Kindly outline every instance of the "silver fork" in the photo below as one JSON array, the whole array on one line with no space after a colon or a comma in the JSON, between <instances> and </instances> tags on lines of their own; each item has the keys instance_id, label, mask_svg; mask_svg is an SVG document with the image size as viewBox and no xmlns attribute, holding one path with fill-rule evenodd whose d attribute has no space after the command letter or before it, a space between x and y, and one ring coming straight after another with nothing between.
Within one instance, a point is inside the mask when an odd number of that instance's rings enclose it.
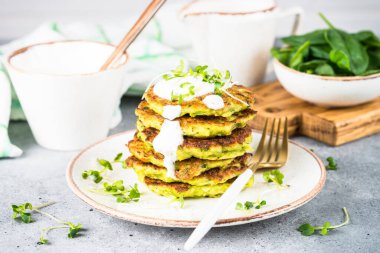
<instances>
[{"instance_id":1,"label":"silver fork","mask_svg":"<svg viewBox=\"0 0 380 253\"><path fill-rule=\"evenodd\" d=\"M259 168L267 168L271 167L276 168L282 167L286 163L288 155L288 148L287 117L282 129L281 126L281 120L274 119L271 128L268 142L266 143L268 120L266 121L259 144L253 156L248 164L248 169L237 178L228 189L220 198L212 210L203 218L184 245L184 250L190 250L199 242L214 225L219 217L236 198L237 196L242 190L255 171ZM280 142L281 129L283 130L282 138Z\"/></svg>"}]
</instances>

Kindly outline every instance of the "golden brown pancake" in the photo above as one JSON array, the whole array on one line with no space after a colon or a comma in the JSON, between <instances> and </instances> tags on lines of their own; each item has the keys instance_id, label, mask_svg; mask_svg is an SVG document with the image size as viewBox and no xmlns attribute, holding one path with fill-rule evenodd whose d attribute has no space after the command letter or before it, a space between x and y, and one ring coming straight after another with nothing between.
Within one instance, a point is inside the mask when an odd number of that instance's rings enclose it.
<instances>
[{"instance_id":1,"label":"golden brown pancake","mask_svg":"<svg viewBox=\"0 0 380 253\"><path fill-rule=\"evenodd\" d=\"M134 156L130 156L126 162L128 167L133 168L137 174L141 177L146 176L153 179L158 179L165 182L183 182L192 185L200 186L205 185L214 185L226 182L227 181L238 176L245 171L247 167L249 156L245 156L241 157L227 167L223 168L215 168L208 170L197 176L190 179L174 179L166 176L167 171L166 168L157 166L151 163L142 162Z\"/></svg>"},{"instance_id":2,"label":"golden brown pancake","mask_svg":"<svg viewBox=\"0 0 380 253\"><path fill-rule=\"evenodd\" d=\"M212 94L207 94L202 96L196 97L190 101L183 101L181 104L181 116L186 115L190 115L191 117L200 116L216 116L229 117L234 114L238 112L242 111L248 108L253 108L254 100L252 91L248 88L241 85L234 85L226 91L230 94L229 96L226 92L222 92L221 96L224 102L224 107L220 109L216 110L208 108L203 102L203 100L206 96ZM147 91L144 96L146 100L149 104L150 108L160 115L162 115L163 111L163 107L166 105L178 105L178 101L172 101L162 98L158 96L154 93L154 86L151 86Z\"/></svg>"},{"instance_id":3,"label":"golden brown pancake","mask_svg":"<svg viewBox=\"0 0 380 253\"><path fill-rule=\"evenodd\" d=\"M235 179L231 179L224 183L213 185L200 186L196 186L185 183L177 183L179 182L172 183L168 183L160 180L154 179L147 177L145 177L140 179L151 191L164 196L173 197L180 198L178 197L188 198L211 197L217 197L224 193ZM246 187L251 187L254 181L253 176L247 184Z\"/></svg>"},{"instance_id":4,"label":"golden brown pancake","mask_svg":"<svg viewBox=\"0 0 380 253\"><path fill-rule=\"evenodd\" d=\"M177 154L177 160L181 161L193 157L201 159L216 160L234 158L242 155L251 149L250 145L252 138L252 131L248 126L246 127L234 130L231 135L223 137L219 136L211 138L202 138L184 137L183 144L178 147ZM159 130L152 128L147 128L137 132L134 136L143 141L152 147L153 147L153 141L159 133Z\"/></svg>"},{"instance_id":5,"label":"golden brown pancake","mask_svg":"<svg viewBox=\"0 0 380 253\"><path fill-rule=\"evenodd\" d=\"M242 128L246 126L248 122L254 118L257 112L251 109L245 109L244 111L238 112L226 118L219 116L203 116L191 117L187 115L177 118L180 124L184 136L188 136L200 138L205 138L230 135L232 131L238 128ZM136 110L136 114L138 117L138 128L154 128L160 130L165 118L154 112L146 101L142 101Z\"/></svg>"},{"instance_id":6,"label":"golden brown pancake","mask_svg":"<svg viewBox=\"0 0 380 253\"><path fill-rule=\"evenodd\" d=\"M239 163L241 160L246 161L247 157L251 157L251 154L247 153L241 156L235 158L220 160L208 160L204 159L192 158L181 161L176 161L175 164L176 171L175 172L176 177L180 179L187 180L191 179L199 175L204 172L214 168L225 168L231 166L236 163ZM156 152L151 148L146 145L143 141L137 139L133 139L128 143L128 147L133 156L146 163L151 163L159 167L164 167L163 156L162 154Z\"/></svg>"}]
</instances>

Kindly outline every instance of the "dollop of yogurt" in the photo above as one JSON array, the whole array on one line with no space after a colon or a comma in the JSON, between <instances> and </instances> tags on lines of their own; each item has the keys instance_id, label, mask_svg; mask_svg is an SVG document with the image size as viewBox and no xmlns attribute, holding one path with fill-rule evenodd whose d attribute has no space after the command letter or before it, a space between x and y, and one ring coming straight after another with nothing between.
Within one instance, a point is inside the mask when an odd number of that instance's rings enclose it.
<instances>
[{"instance_id":1,"label":"dollop of yogurt","mask_svg":"<svg viewBox=\"0 0 380 253\"><path fill-rule=\"evenodd\" d=\"M167 119L172 120L173 120L181 115L181 106L179 105L167 105L163 107L163 111L162 116Z\"/></svg>"},{"instance_id":2,"label":"dollop of yogurt","mask_svg":"<svg viewBox=\"0 0 380 253\"><path fill-rule=\"evenodd\" d=\"M176 179L175 172L175 161L177 160L177 156L176 151L177 153L178 146L182 145L183 141L183 133L179 121L165 120L161 127L160 131L153 141L153 147L155 151L161 153L164 157L164 165L167 170L166 176L172 178Z\"/></svg>"},{"instance_id":3,"label":"dollop of yogurt","mask_svg":"<svg viewBox=\"0 0 380 253\"><path fill-rule=\"evenodd\" d=\"M208 95L203 99L203 103L209 108L215 110L222 109L224 106L224 102L221 96L217 95Z\"/></svg>"}]
</instances>

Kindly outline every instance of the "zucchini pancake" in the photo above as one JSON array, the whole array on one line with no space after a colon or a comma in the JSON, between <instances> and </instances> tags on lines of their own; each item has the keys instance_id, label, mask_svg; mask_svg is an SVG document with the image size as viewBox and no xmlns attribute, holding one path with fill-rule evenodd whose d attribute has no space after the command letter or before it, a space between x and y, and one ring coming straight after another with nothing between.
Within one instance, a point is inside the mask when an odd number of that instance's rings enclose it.
<instances>
[{"instance_id":1,"label":"zucchini pancake","mask_svg":"<svg viewBox=\"0 0 380 253\"><path fill-rule=\"evenodd\" d=\"M182 62L176 69L163 75L160 79L149 86L143 97L144 98L136 110L137 119L137 131L133 139L127 145L131 155L126 162L128 167L133 168L138 176L140 182L144 183L152 192L169 197L182 198L217 197L224 193L235 179L247 169L251 156L252 132L247 123L254 118L257 113L253 110L254 98L251 90L232 81L229 71L209 70L207 66L199 66L186 70ZM250 187L253 183L253 177L245 186Z\"/></svg>"}]
</instances>

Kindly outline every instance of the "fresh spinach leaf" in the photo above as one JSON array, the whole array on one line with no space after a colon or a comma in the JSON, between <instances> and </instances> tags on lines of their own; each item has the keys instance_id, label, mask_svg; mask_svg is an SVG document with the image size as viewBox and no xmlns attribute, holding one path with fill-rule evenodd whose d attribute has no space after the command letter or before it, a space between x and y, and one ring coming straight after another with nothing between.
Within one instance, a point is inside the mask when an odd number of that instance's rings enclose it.
<instances>
[{"instance_id":1,"label":"fresh spinach leaf","mask_svg":"<svg viewBox=\"0 0 380 253\"><path fill-rule=\"evenodd\" d=\"M378 37L371 31L360 31L358 32L350 35L362 43L369 47L375 47L380 48L380 41Z\"/></svg>"},{"instance_id":2,"label":"fresh spinach leaf","mask_svg":"<svg viewBox=\"0 0 380 253\"><path fill-rule=\"evenodd\" d=\"M293 68L297 67L297 66L303 62L303 59L304 57L307 53L310 45L310 41L306 41L305 43L300 46L292 56L290 59L289 64L290 67Z\"/></svg>"},{"instance_id":3,"label":"fresh spinach leaf","mask_svg":"<svg viewBox=\"0 0 380 253\"><path fill-rule=\"evenodd\" d=\"M380 49L375 49L377 50L368 50L369 62L368 70L379 70L380 68Z\"/></svg>"},{"instance_id":4,"label":"fresh spinach leaf","mask_svg":"<svg viewBox=\"0 0 380 253\"><path fill-rule=\"evenodd\" d=\"M330 30L325 31L325 36L326 40L329 44L333 50L330 53L330 60L335 63L340 67L346 69L350 71L355 75L359 75L365 72L368 66L369 62L368 54L365 49L356 38L341 30L335 28L326 18L323 14L320 14L321 17L330 28Z\"/></svg>"},{"instance_id":5,"label":"fresh spinach leaf","mask_svg":"<svg viewBox=\"0 0 380 253\"><path fill-rule=\"evenodd\" d=\"M271 51L272 55L285 65L296 70L307 73L328 76L361 76L374 74L380 72L380 39L371 31L360 31L356 33L348 33L333 26L329 20L322 14L319 15L329 27L326 29L321 29L301 35L284 37L282 41L287 45L282 48L273 48Z\"/></svg>"},{"instance_id":6,"label":"fresh spinach leaf","mask_svg":"<svg viewBox=\"0 0 380 253\"><path fill-rule=\"evenodd\" d=\"M302 35L294 35L282 38L281 41L290 46L299 46L303 45L306 41L310 41L310 45L319 45L326 44L326 42L324 36L324 31L326 30L318 30Z\"/></svg>"},{"instance_id":7,"label":"fresh spinach leaf","mask_svg":"<svg viewBox=\"0 0 380 253\"><path fill-rule=\"evenodd\" d=\"M271 51L272 56L279 60L282 63L286 65L288 65L289 60L291 52L292 52L291 48L272 48Z\"/></svg>"},{"instance_id":8,"label":"fresh spinach leaf","mask_svg":"<svg viewBox=\"0 0 380 253\"><path fill-rule=\"evenodd\" d=\"M334 69L327 63L326 63L319 65L315 70L315 74L325 76L334 76L335 74Z\"/></svg>"},{"instance_id":9,"label":"fresh spinach leaf","mask_svg":"<svg viewBox=\"0 0 380 253\"><path fill-rule=\"evenodd\" d=\"M331 50L331 47L327 44L325 45L311 46L310 49L310 53L313 57L322 59L329 60L329 54Z\"/></svg>"}]
</instances>

